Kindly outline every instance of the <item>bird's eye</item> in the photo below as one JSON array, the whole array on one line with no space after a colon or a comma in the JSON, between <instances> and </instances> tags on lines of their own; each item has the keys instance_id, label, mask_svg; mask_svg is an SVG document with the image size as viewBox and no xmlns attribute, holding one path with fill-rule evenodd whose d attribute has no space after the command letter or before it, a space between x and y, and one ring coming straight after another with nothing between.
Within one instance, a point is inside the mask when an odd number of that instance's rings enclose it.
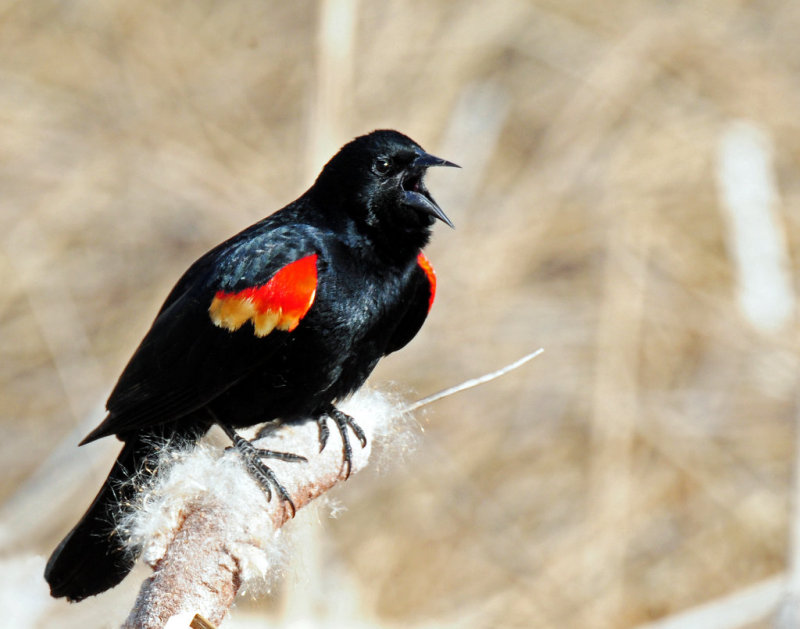
<instances>
[{"instance_id":1,"label":"bird's eye","mask_svg":"<svg viewBox=\"0 0 800 629\"><path fill-rule=\"evenodd\" d=\"M374 172L379 175L384 175L388 173L392 168L392 162L390 158L386 157L379 157L374 160L372 168Z\"/></svg>"}]
</instances>

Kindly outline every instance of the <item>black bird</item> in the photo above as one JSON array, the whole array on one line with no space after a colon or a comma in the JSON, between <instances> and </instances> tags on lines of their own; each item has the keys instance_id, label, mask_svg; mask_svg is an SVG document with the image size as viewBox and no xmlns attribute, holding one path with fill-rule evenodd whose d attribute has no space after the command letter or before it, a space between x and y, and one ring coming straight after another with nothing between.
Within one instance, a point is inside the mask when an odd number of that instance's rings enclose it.
<instances>
[{"instance_id":1,"label":"black bird","mask_svg":"<svg viewBox=\"0 0 800 629\"><path fill-rule=\"evenodd\" d=\"M108 416L80 445L115 434L125 445L89 510L53 552L44 571L53 596L78 601L116 586L131 570L135 559L113 531L119 508L133 497L132 474L153 474L149 465L160 439L195 441L215 423L221 426L244 455L249 469L270 495L270 485L293 510L289 496L260 457L272 455L289 460L304 460L296 455L258 452L234 430L273 420L289 422L318 418L322 450L327 436L326 417L334 420L343 437L345 473L349 474L351 448L347 428L364 444L363 431L333 404L360 388L380 358L405 346L420 330L435 296L435 274L423 253L436 218L453 227L422 181L428 167L456 165L424 152L416 142L396 131L380 129L347 143L325 166L312 187L297 200L212 249L196 261L177 282L120 377L107 402Z\"/></svg>"}]
</instances>

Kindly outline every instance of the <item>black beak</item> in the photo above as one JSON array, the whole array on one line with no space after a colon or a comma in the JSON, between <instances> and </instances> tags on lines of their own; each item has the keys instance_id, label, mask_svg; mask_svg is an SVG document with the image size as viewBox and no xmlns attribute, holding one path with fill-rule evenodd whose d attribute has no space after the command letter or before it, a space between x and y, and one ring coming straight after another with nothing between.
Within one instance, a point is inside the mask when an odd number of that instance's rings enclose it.
<instances>
[{"instance_id":1,"label":"black beak","mask_svg":"<svg viewBox=\"0 0 800 629\"><path fill-rule=\"evenodd\" d=\"M460 168L460 166L456 164L424 152L417 156L412 163L412 166L418 168L425 168L439 166Z\"/></svg>"},{"instance_id":2,"label":"black beak","mask_svg":"<svg viewBox=\"0 0 800 629\"><path fill-rule=\"evenodd\" d=\"M440 220L452 228L456 227L434 200L430 194L421 183L421 174L418 182L412 189L405 191L406 203L420 211L428 214ZM427 153L421 152L413 161L411 164L413 171L421 172L430 167L439 166L461 168L456 164Z\"/></svg>"}]
</instances>

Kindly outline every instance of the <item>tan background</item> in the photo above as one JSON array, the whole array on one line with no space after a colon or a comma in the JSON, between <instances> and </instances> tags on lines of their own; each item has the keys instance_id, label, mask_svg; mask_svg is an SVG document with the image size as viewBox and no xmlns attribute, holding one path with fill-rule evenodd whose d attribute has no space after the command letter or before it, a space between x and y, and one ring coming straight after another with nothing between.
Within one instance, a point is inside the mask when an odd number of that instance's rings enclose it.
<instances>
[{"instance_id":1,"label":"tan background","mask_svg":"<svg viewBox=\"0 0 800 629\"><path fill-rule=\"evenodd\" d=\"M372 383L392 382L412 399L500 366L542 345L546 354L501 381L438 403L422 417L417 450L401 464L381 460L382 474L362 473L336 494L346 513L296 528L306 559L267 597L241 601L234 619L266 618L279 627L300 616L341 626L628 627L663 618L783 574L792 567L792 479L800 350L794 324L795 259L800 242L800 4L795 1L499 0L492 2L269 2L262 0L159 2L34 0L0 2L0 556L4 558L1 587L20 626L100 626L125 616L144 571L107 595L74 607L46 599L35 554L45 555L84 509L107 470L116 447L112 440L77 450L74 444L101 419L101 405L169 288L190 262L207 248L300 195L339 144L376 127L395 127L464 170L434 173L428 184L458 228L438 227L430 255L440 277L437 302L424 330L406 350L382 363ZM757 218L737 233L724 203L752 174ZM727 626L767 627L781 583L768 580L757 611ZM718 175L730 155L744 164L741 176ZM747 242L764 245L754 256L740 257ZM739 305L750 294L757 302L752 314Z\"/></svg>"}]
</instances>

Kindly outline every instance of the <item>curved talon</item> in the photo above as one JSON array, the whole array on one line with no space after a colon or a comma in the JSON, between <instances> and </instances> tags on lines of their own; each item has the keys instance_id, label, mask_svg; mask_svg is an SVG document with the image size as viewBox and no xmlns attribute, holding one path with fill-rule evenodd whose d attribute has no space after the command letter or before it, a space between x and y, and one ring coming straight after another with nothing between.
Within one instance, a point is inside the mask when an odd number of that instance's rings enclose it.
<instances>
[{"instance_id":1,"label":"curved talon","mask_svg":"<svg viewBox=\"0 0 800 629\"><path fill-rule=\"evenodd\" d=\"M367 439L366 435L361 427L354 421L352 417L348 416L348 424L351 428L359 440L362 448L366 447L367 443Z\"/></svg>"},{"instance_id":2,"label":"curved talon","mask_svg":"<svg viewBox=\"0 0 800 629\"><path fill-rule=\"evenodd\" d=\"M344 413L331 404L323 416L317 421L323 420L326 416L332 418L335 422L342 438L343 446L343 467L347 466L343 478L348 479L352 470L352 448L347 431L348 426L351 428L358 439L362 448L366 446L367 442L366 436L363 430L355 421L352 417Z\"/></svg>"},{"instance_id":3,"label":"curved talon","mask_svg":"<svg viewBox=\"0 0 800 629\"><path fill-rule=\"evenodd\" d=\"M324 449L327 443L329 435L329 429L327 425L327 414L321 414L317 420L319 433L318 437L320 445L319 452L321 453Z\"/></svg>"}]
</instances>

